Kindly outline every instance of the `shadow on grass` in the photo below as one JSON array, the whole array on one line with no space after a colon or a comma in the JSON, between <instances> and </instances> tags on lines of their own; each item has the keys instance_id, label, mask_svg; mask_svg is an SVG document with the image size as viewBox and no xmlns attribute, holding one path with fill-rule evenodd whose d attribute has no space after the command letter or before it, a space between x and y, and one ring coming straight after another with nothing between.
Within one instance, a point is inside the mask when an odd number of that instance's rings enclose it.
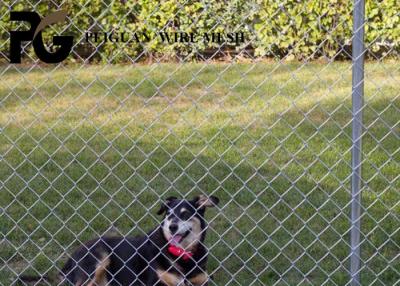
<instances>
[{"instance_id":1,"label":"shadow on grass","mask_svg":"<svg viewBox=\"0 0 400 286\"><path fill-rule=\"evenodd\" d=\"M32 266L42 272L63 260L62 254L79 242L103 233L113 225L123 234L137 234L150 230L160 219L152 215L161 198L172 194L193 195L201 192L212 193L220 197L222 202L218 210L212 210L208 217L211 222L207 243L211 250L210 271L216 271L216 284L249 284L257 278L262 285L283 279L291 284L306 280L318 285L329 277L340 286L348 281L347 269L349 220L349 179L348 154L349 143L346 136L331 142L323 137L324 131L315 135L303 149L297 136L290 137L291 129L284 123L275 126L273 134L265 136L264 129L252 129L242 136L240 126L231 126L198 130L188 138L177 133L163 138L152 132L135 139L123 134L110 144L106 136L97 136L86 142L75 135L86 131L65 129L63 133L77 133L62 143L55 143L59 134L50 134L41 140L39 145L28 136L20 139L16 147L9 149L0 164L2 188L0 227L5 240L12 244L1 249L1 256L4 262L2 279L12 278L11 269L22 269L32 258ZM394 220L397 212L382 218L387 206L375 202L376 197L365 196L363 204L371 206L363 224L363 231L379 230L369 234L363 254L368 260L369 273L362 276L365 282L372 281L384 261L395 258L397 242L386 243L399 227L399 221ZM390 268L381 273L380 279L390 284L398 279L394 270ZM310 121L296 130L303 138L312 127ZM379 198L388 204L395 195L394 190L384 188L387 196ZM286 123L294 118L296 113L285 113ZM324 130L336 126L332 121L324 124ZM45 151L50 144L53 148L50 157ZM284 143L277 140L279 136L287 137ZM30 134L34 134L39 127L30 129Z\"/></svg>"},{"instance_id":2,"label":"shadow on grass","mask_svg":"<svg viewBox=\"0 0 400 286\"><path fill-rule=\"evenodd\" d=\"M77 179L70 179L59 171L43 169L40 173L41 177L25 184L14 176L8 180L1 193L8 192L3 201L6 213L1 218L1 227L6 239L14 246L10 249L2 249L2 258L9 261L6 265L27 264L26 259L33 259L33 267L40 271L46 271L54 261L60 262L60 256L71 244L76 246L78 240L86 240L103 233L113 224L123 234L136 234L149 230L159 222L154 213L154 207L158 205L160 198L173 194L191 196L200 192L212 193L220 197L222 203L217 210L212 210L208 216L211 223L207 241L211 252L210 271L216 271L215 282L219 285L230 282L232 278L242 285L252 282L258 277L260 283L270 283L280 277L293 282L305 279L302 273L307 273L307 280L322 282L326 277L323 270L341 268L332 278L338 282L347 280L342 264L347 260L347 232L349 225L346 208L342 209L348 200L347 192L322 185L318 186L304 178L293 182L277 169L266 165L256 170L249 164L244 163L232 169L225 160L200 155L195 158L184 152L178 152L174 157L175 162L167 162L171 159L165 152L157 151L148 157L150 164L130 169L129 164L138 165L139 161L133 160L135 151L131 151L126 158L128 164L106 176L100 184L82 170ZM43 178L53 178L56 171L58 177L51 185ZM326 261L315 270L315 261L321 259ZM21 169L20 176L25 177L25 170ZM99 169L106 162L93 166ZM207 165L207 174L200 169ZM77 161L71 168L79 169ZM167 164L156 163L163 159Z\"/></svg>"}]
</instances>

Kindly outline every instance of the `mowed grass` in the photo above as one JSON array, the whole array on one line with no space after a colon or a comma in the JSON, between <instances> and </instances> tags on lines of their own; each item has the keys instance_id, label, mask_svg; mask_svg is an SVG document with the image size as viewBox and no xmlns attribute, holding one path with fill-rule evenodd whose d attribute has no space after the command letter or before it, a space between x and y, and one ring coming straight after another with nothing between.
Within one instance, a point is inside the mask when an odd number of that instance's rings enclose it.
<instances>
[{"instance_id":1,"label":"mowed grass","mask_svg":"<svg viewBox=\"0 0 400 286\"><path fill-rule=\"evenodd\" d=\"M80 241L85 241L110 230L125 235L141 234L152 229L161 219L154 214L161 200L170 195L191 197L199 193L215 194L221 199L220 205L206 214L210 224L206 243L210 249L209 272L214 275L214 285L323 285L346 285L349 280L349 256L351 152L351 65L347 63L267 63L252 64L164 64L145 66L69 66L33 68L12 66L0 68L0 208L1 243L0 248L0 285L10 285L17 273L54 273ZM400 74L397 62L366 63L366 74L363 147L362 285L393 285L400 280L400 213L399 90Z\"/></svg>"}]
</instances>

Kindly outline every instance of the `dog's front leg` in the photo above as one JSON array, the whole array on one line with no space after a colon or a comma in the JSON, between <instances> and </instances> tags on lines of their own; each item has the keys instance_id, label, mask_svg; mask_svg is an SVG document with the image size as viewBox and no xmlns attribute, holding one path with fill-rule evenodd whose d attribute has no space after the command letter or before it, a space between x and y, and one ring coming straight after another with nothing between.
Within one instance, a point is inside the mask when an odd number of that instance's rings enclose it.
<instances>
[{"instance_id":1,"label":"dog's front leg","mask_svg":"<svg viewBox=\"0 0 400 286\"><path fill-rule=\"evenodd\" d=\"M158 269L154 272L156 272L158 278L158 282L161 282L161 285L172 286L185 286L185 279L180 275L176 273L167 271L162 269Z\"/></svg>"},{"instance_id":2,"label":"dog's front leg","mask_svg":"<svg viewBox=\"0 0 400 286\"><path fill-rule=\"evenodd\" d=\"M189 285L198 286L206 286L208 285L209 277L207 273L203 272L196 275L197 276L191 277L189 280Z\"/></svg>"}]
</instances>

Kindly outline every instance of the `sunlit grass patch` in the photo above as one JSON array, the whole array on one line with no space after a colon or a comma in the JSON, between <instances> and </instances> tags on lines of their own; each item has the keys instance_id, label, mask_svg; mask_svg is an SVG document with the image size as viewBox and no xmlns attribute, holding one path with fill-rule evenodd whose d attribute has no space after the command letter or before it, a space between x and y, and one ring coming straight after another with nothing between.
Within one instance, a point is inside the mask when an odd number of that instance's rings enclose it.
<instances>
[{"instance_id":1,"label":"sunlit grass patch","mask_svg":"<svg viewBox=\"0 0 400 286\"><path fill-rule=\"evenodd\" d=\"M21 74L9 67L0 81L0 183L0 229L2 234L0 252L0 284L9 285L12 279L30 265L43 273L55 262L58 267L65 259L64 253L83 241L105 232L113 226L122 234L139 234L149 230L159 222L154 210L162 198L172 194L190 196L200 192L213 193L221 198L220 208L211 210L207 218L212 221L207 242L211 253L209 269L214 274L216 285L250 285L258 277L257 285L270 285L282 279L292 285L304 280L319 286L328 277L339 286L348 281L350 175L351 171L351 66L347 63L271 64L165 64L145 66L67 66L54 69L40 68ZM400 76L394 63L385 63L380 66L370 62L367 67L364 149L363 234L370 241L363 244L363 257L368 267L362 271L363 284L369 285L390 259L393 263L379 275L388 286L399 280L395 259L399 242L399 191L400 155L398 147L400 103L397 86Z\"/></svg>"}]
</instances>

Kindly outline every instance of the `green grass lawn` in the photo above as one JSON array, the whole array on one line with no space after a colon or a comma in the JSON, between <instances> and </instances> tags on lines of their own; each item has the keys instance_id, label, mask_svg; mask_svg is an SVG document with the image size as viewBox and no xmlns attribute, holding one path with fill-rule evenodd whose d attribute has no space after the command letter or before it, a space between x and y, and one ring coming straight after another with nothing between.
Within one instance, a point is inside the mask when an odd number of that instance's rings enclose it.
<instances>
[{"instance_id":1,"label":"green grass lawn","mask_svg":"<svg viewBox=\"0 0 400 286\"><path fill-rule=\"evenodd\" d=\"M351 156L351 67L349 63L294 63L280 64L272 62L252 64L164 64L148 66L68 66L55 68L2 67L0 85L0 285L10 285L16 273L28 273L54 271L65 261L65 255L82 242L105 232L112 227L122 234L138 234L149 230L160 222L155 213L161 197L179 194L190 197L201 192L217 195L221 200L220 208L211 210L207 216L211 224L206 243L210 249L209 273L214 273L215 285L323 285L345 285L349 280L349 235ZM366 96L363 162L362 285L393 285L400 280L400 178L399 126L400 108L398 62L372 63L366 65Z\"/></svg>"}]
</instances>

